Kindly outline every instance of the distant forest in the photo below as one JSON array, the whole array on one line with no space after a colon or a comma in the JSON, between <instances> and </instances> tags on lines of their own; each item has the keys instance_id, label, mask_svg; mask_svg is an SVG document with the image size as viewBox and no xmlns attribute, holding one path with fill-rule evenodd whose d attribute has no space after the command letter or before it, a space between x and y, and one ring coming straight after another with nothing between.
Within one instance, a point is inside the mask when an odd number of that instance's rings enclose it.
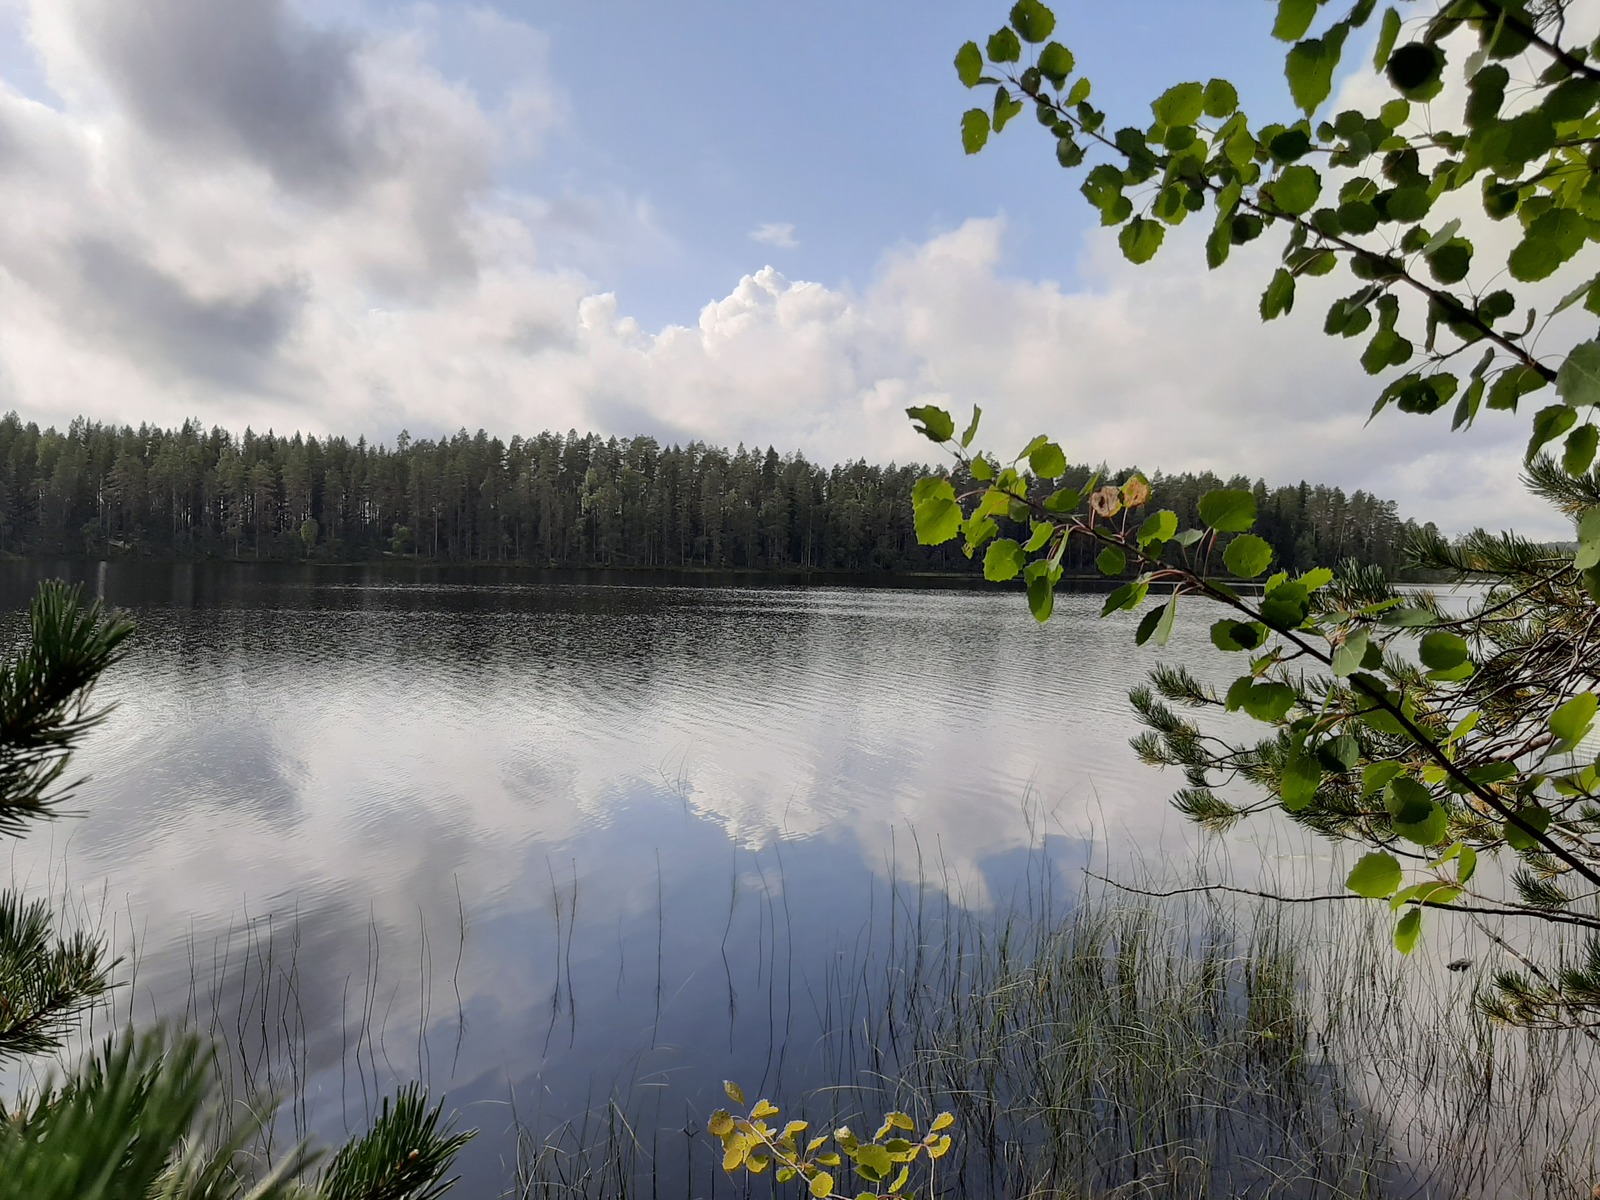
<instances>
[{"instance_id":1,"label":"distant forest","mask_svg":"<svg viewBox=\"0 0 1600 1200\"><path fill-rule=\"evenodd\" d=\"M400 434L393 446L343 439L230 432L191 421L176 429L118 427L77 419L64 432L24 422L14 412L0 420L0 553L352 560L399 554L452 562L523 562L543 566L936 571L973 571L957 545L920 547L912 526L911 488L928 469L921 465L813 464L799 454L691 443L664 447L651 437L624 439L572 432L500 439L481 431L433 441ZM1391 501L1321 485L1270 486L1244 478L1151 472L1156 504L1176 510L1182 523L1194 525L1199 495L1218 486L1254 487L1260 515L1258 529L1290 569L1352 557L1394 570L1407 526ZM1091 556L1076 546L1064 565L1072 572L1092 572ZM1076 466L1066 482L1080 485L1092 469ZM1105 473L1119 482L1132 468Z\"/></svg>"}]
</instances>

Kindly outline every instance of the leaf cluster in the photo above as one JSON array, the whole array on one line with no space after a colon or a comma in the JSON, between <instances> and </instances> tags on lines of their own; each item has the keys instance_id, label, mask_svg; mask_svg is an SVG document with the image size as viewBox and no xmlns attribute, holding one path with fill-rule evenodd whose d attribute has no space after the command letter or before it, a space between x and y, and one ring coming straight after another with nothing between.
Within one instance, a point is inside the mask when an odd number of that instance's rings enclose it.
<instances>
[{"instance_id":1,"label":"leaf cluster","mask_svg":"<svg viewBox=\"0 0 1600 1200\"><path fill-rule=\"evenodd\" d=\"M789 1121L780 1128L770 1122L779 1116L779 1108L762 1098L741 1117L721 1108L711 1115L707 1131L720 1139L724 1150L723 1169L731 1175L741 1170L757 1176L771 1168L778 1183L800 1180L812 1200L888 1197L913 1200L909 1187L915 1165L925 1166L926 1195L934 1195L934 1163L948 1154L954 1141L947 1131L955 1122L949 1112L934 1116L926 1131L919 1135L913 1118L902 1112L889 1112L870 1140L864 1140L845 1125L819 1136L805 1137L810 1127L806 1121ZM742 1109L747 1104L742 1089L732 1081L724 1084L729 1099ZM859 1181L857 1191L842 1190L845 1171Z\"/></svg>"},{"instance_id":2,"label":"leaf cluster","mask_svg":"<svg viewBox=\"0 0 1600 1200\"><path fill-rule=\"evenodd\" d=\"M1342 9L1326 0L1278 0L1273 35L1288 45L1283 72L1295 113L1280 120L1254 123L1240 107L1237 89L1225 79L1179 82L1151 102L1149 122L1117 126L1092 102L1093 84L1055 33L1055 14L1035 0L1025 0L984 44L963 44L954 63L967 88L993 88L993 104L969 109L960 120L963 146L974 154L1029 106L1063 167L1082 172L1081 191L1131 262L1146 263L1162 249L1166 231L1192 218L1210 220L1205 257L1213 270L1226 262L1232 249L1273 231L1284 233L1283 255L1261 295L1260 316L1269 321L1292 311L1300 280L1345 269L1360 286L1331 304L1323 327L1330 337L1366 339L1360 362L1369 374L1386 377L1371 408L1430 414L1454 402L1452 427L1470 426L1483 409L1516 410L1524 396L1553 388L1557 400L1534 413L1528 458L1554 439L1563 438L1562 466L1576 476L1591 467L1600 441L1600 338L1583 341L1555 359L1535 346L1544 323L1574 305L1600 316L1600 279L1581 252L1600 237L1600 70L1592 62L1600 41L1568 40L1578 16L1564 0L1441 0L1427 16L1404 20L1400 8L1359 0ZM1350 36L1379 17L1374 66L1393 96L1374 111L1324 111ZM1462 222L1468 217L1511 224L1520 233L1503 261L1481 262ZM1576 268L1577 274L1562 300L1541 310L1523 288ZM1430 105L1453 79L1468 99L1461 114L1443 114ZM1459 62L1459 33L1475 39L1476 49ZM1469 369L1455 363L1468 353L1478 356Z\"/></svg>"},{"instance_id":3,"label":"leaf cluster","mask_svg":"<svg viewBox=\"0 0 1600 1200\"><path fill-rule=\"evenodd\" d=\"M1053 490L1049 473L1064 456L1045 437L1032 440L1009 464L971 451L980 413L957 442L952 419L935 409L912 413L979 486L959 495L948 478L924 479L916 492L918 531L939 541L964 536L969 554L987 541L986 573L991 579L1026 578L1034 618L1048 621L1063 546L1074 537L1100 545L1101 570L1119 579L1130 566L1138 573L1108 595L1101 615L1141 611L1134 642L1167 641L1182 597L1193 597L1209 610L1211 646L1240 663L1232 683L1213 690L1183 667L1163 665L1130 697L1144 730L1132 743L1143 761L1183 772L1176 807L1206 827L1222 831L1254 813L1275 809L1324 836L1367 847L1346 881L1351 893L1387 902L1396 915L1393 943L1404 954L1415 949L1427 909L1523 916L1600 932L1600 769L1591 740L1600 706L1600 635L1585 524L1593 520L1600 471L1574 478L1547 458L1534 462L1527 481L1537 494L1577 515L1577 559L1514 535L1481 532L1450 543L1430 528L1418 532L1410 551L1417 565L1490 584L1464 611L1449 611L1429 592L1402 593L1380 574L1353 564L1271 575L1272 547L1251 532L1257 517L1252 492L1221 487L1199 498L1200 527L1181 530L1171 510L1149 510L1155 499L1147 480ZM1558 970L1539 981L1544 1010L1556 1003L1571 1023L1587 1022L1595 1000L1580 976ZM1476 867L1482 854L1509 856L1514 899L1482 890ZM1266 727L1257 739L1209 733L1202 717L1238 713ZM994 516L1002 512L1035 531L1026 542L994 540ZM1488 1011L1498 1018L1535 1011L1503 989Z\"/></svg>"}]
</instances>

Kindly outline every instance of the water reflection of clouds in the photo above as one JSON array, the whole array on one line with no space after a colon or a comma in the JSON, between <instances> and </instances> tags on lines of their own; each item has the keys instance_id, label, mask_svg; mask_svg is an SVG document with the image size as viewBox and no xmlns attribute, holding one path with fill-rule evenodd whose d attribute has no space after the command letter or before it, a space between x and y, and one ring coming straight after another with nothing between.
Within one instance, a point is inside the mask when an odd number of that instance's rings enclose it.
<instances>
[{"instance_id":1,"label":"water reflection of clouds","mask_svg":"<svg viewBox=\"0 0 1600 1200\"><path fill-rule=\"evenodd\" d=\"M1062 870L1103 854L1106 835L1153 857L1193 837L1164 802L1172 782L1135 764L1126 694L1151 660L1128 652L1128 629L1096 620L1096 597L1063 597L1057 623L1036 629L1014 595L923 592L306 588L262 593L194 573L176 606L163 594L142 610L138 650L105 688L122 706L84 755L90 818L21 844L40 872L69 841L73 877L97 882L147 932L139 990L153 1010L183 1002L192 975L203 991L218 947L241 954L265 916L303 976L292 992L316 1123L352 1115L368 1093L351 1082L351 1027L375 1013L383 1029L429 1028L431 1041L450 1040L457 992L470 1031L443 1080L463 1104L499 1104L509 1086L545 1095L554 1113L580 1108L596 1079L635 1074L778 1072L816 1052L816 1006L883 917L885 884L920 878L978 907L1036 883L1041 841ZM367 1047L368 1075L426 1070L427 1045ZM231 1012L253 995L230 975L213 1003ZM769 1058L776 1030L797 1036Z\"/></svg>"},{"instance_id":2,"label":"water reflection of clouds","mask_svg":"<svg viewBox=\"0 0 1600 1200\"><path fill-rule=\"evenodd\" d=\"M753 849L780 840L849 832L866 864L882 862L891 830L914 825L970 876L983 858L1031 844L1030 805L1073 833L1112 822L1147 844L1171 835L1163 780L1133 762L1125 695L1142 664L1125 653L1125 631L1085 619L1093 598L1068 598L1059 624L1034 631L1007 597L906 593L775 593L771 610L737 592L724 603L673 604L625 612L396 612L200 610L146 614L141 649L112 687L123 707L86 758L96 774L95 817L77 844L135 882L158 863L164 885L181 878L188 900L354 883L382 895L394 879L468 869L477 888L491 888L496 858L527 842L559 847L587 828L609 825L619 784L666 781L692 810L720 823L735 842Z\"/></svg>"}]
</instances>

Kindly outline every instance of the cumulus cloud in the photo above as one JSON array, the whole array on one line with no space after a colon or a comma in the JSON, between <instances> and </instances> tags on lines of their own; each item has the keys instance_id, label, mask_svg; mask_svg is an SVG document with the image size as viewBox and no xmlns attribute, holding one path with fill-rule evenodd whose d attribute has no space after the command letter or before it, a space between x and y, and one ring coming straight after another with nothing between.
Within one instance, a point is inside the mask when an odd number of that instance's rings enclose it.
<instances>
[{"instance_id":1,"label":"cumulus cloud","mask_svg":"<svg viewBox=\"0 0 1600 1200\"><path fill-rule=\"evenodd\" d=\"M506 162L526 160L566 106L540 67L544 35L501 16L449 23L449 36L516 50L529 69L494 95L478 95L433 68L429 50L446 25L421 7L411 28L381 33L316 25L283 0L237 0L225 21L205 0L32 0L27 29L49 97L0 84L0 403L35 419L182 420L387 437L481 426L505 434L571 427L793 448L822 461L931 459L936 451L913 434L901 410L919 402L987 409L984 443L1011 450L1039 431L1055 433L1080 460L1332 482L1395 497L1405 511L1452 528L1514 521L1543 533L1560 528L1515 485L1524 418L1488 413L1469 434L1449 436L1442 423L1387 413L1365 424L1374 389L1349 345L1322 337L1319 320L1336 283L1308 281L1290 318L1263 327L1255 311L1274 249L1250 246L1218 273L1205 272L1195 229L1179 229L1153 265L1130 268L1100 230L1086 237L1074 289L1004 270L1005 220L984 216L888 251L855 288L789 279L771 266L753 270L683 323L645 330L605 288L606 263L667 241L644 196L563 186L545 194L504 184ZM751 235L778 247L793 242L793 226L771 223Z\"/></svg>"},{"instance_id":2,"label":"cumulus cloud","mask_svg":"<svg viewBox=\"0 0 1600 1200\"><path fill-rule=\"evenodd\" d=\"M790 249L798 247L799 243L795 237L795 226L791 223L763 223L749 233L751 240L781 248Z\"/></svg>"}]
</instances>

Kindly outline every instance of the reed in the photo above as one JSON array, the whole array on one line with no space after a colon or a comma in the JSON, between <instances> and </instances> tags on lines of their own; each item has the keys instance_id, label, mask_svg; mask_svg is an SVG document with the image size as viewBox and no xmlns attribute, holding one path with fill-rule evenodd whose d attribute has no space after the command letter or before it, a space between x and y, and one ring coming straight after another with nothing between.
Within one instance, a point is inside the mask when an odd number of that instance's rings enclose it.
<instances>
[{"instance_id":1,"label":"reed","mask_svg":"<svg viewBox=\"0 0 1600 1200\"><path fill-rule=\"evenodd\" d=\"M1087 890L1056 910L1043 895L999 915L971 913L935 889L913 884L896 889L887 951L862 951L830 968L815 1005L819 1032L809 1047L786 1046L790 1078L817 1082L774 1099L813 1124L869 1121L892 1107L924 1117L946 1107L958 1115L957 1155L943 1177L956 1195L1110 1200L1121 1197L1222 1198L1568 1197L1586 1194L1600 1176L1600 1064L1592 1042L1576 1034L1531 1034L1492 1028L1468 1003L1474 978L1402 961L1365 905L1292 908L1208 896L1130 901L1108 889ZM552 1129L533 1123L519 1140L517 1197L734 1194L743 1183L717 1179L715 1141L673 1121L660 1093L622 1086L587 1116ZM689 1145L664 1170L661 1142L687 1136Z\"/></svg>"}]
</instances>

